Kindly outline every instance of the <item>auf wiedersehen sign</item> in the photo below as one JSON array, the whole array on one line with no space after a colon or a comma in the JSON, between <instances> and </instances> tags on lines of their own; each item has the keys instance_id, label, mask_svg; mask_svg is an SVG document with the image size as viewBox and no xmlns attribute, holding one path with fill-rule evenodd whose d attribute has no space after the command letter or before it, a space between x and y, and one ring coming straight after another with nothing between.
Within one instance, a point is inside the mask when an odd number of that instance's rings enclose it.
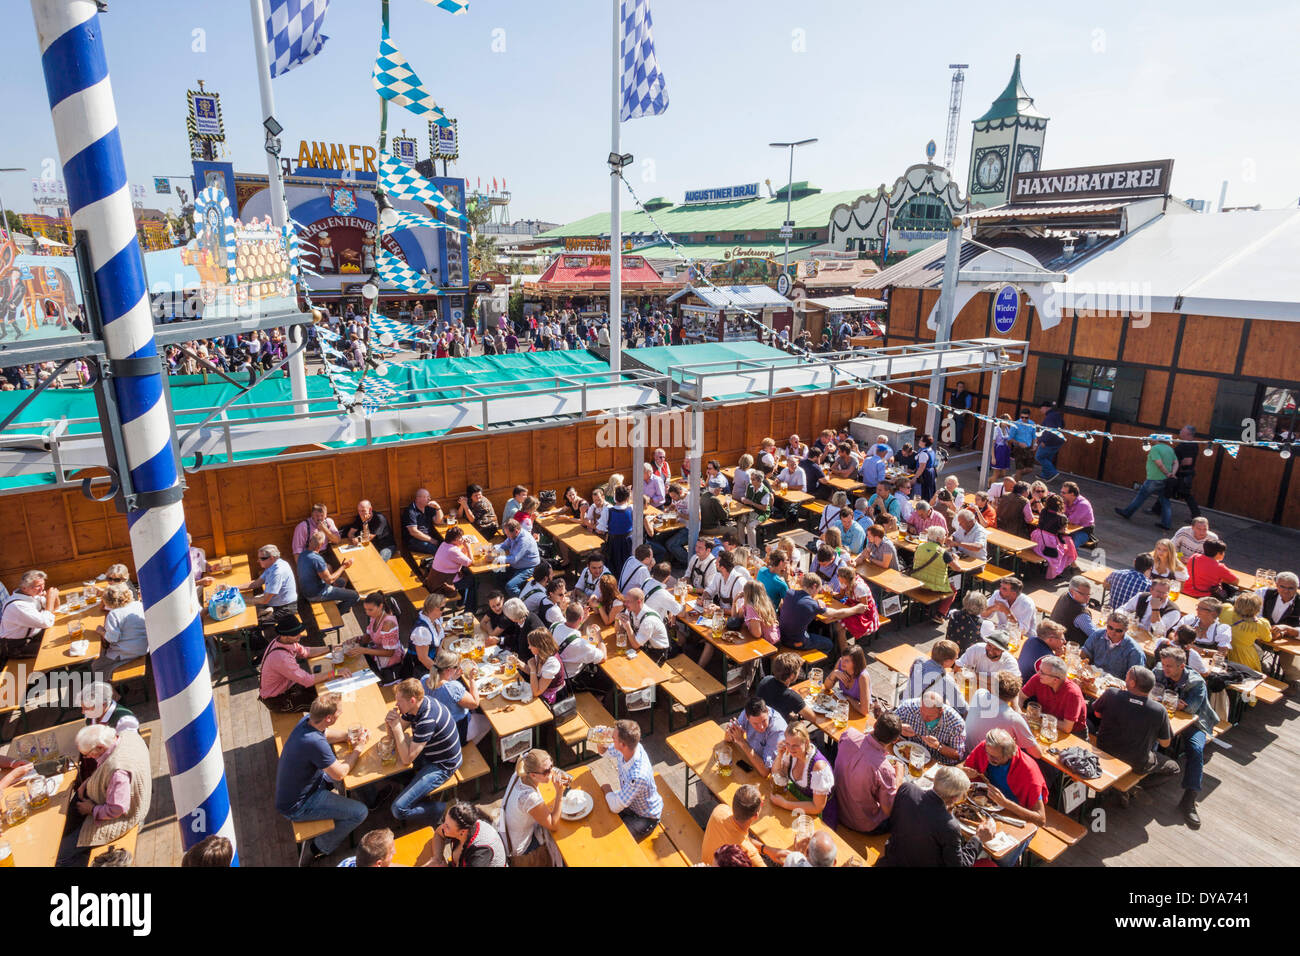
<instances>
[{"instance_id":1,"label":"auf wiedersehen sign","mask_svg":"<svg viewBox=\"0 0 1300 956\"><path fill-rule=\"evenodd\" d=\"M1066 169L1017 172L1013 179L1010 199L1012 203L1098 198L1126 198L1168 194L1173 162L1172 158L1164 160Z\"/></svg>"}]
</instances>

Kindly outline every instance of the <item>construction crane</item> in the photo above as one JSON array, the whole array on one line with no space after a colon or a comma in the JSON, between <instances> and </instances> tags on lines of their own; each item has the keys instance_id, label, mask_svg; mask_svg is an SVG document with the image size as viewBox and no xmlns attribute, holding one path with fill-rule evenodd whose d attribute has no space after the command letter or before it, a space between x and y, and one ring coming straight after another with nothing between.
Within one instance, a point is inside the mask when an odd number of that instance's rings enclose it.
<instances>
[{"instance_id":1,"label":"construction crane","mask_svg":"<svg viewBox=\"0 0 1300 956\"><path fill-rule=\"evenodd\" d=\"M969 64L950 64L948 68L955 71L952 76L944 159L944 167L952 172L957 149L957 142L959 134L959 122L965 75L964 71L969 68Z\"/></svg>"}]
</instances>

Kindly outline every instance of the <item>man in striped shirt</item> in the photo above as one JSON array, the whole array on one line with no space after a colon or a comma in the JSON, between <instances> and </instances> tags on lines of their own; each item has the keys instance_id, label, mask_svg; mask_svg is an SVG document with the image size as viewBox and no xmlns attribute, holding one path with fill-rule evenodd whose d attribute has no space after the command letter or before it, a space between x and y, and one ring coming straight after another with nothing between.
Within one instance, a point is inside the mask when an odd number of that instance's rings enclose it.
<instances>
[{"instance_id":1,"label":"man in striped shirt","mask_svg":"<svg viewBox=\"0 0 1300 956\"><path fill-rule=\"evenodd\" d=\"M409 784L393 801L391 808L392 816L399 821L413 821L415 828L434 825L441 820L446 805L441 801L423 799L432 791L443 784L461 765L462 755L458 732L450 713L441 703L426 695L420 681L409 677L395 686L395 706L386 717L388 732L394 738L398 763L412 765L414 774ZM410 725L410 737L400 725L403 721Z\"/></svg>"},{"instance_id":2,"label":"man in striped shirt","mask_svg":"<svg viewBox=\"0 0 1300 956\"><path fill-rule=\"evenodd\" d=\"M640 741L641 733L639 725L633 720L618 720L615 726L615 737L612 749L618 772L619 789L615 791L609 784L602 784L601 789L611 811L619 814L636 840L640 841L650 834L658 823L663 811L663 801L656 787L652 765ZM603 756L608 748L603 743L598 749Z\"/></svg>"}]
</instances>

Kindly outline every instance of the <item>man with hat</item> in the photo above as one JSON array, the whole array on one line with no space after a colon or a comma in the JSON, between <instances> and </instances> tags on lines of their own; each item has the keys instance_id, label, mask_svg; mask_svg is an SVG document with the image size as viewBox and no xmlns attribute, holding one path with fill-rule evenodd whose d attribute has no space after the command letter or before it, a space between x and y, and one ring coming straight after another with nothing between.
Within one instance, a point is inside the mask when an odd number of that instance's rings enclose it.
<instances>
[{"instance_id":1,"label":"man with hat","mask_svg":"<svg viewBox=\"0 0 1300 956\"><path fill-rule=\"evenodd\" d=\"M1009 639L1005 631L995 630L985 636L983 641L970 645L958 660L958 665L974 670L981 686L988 686L996 674L1002 671L1008 671L1019 675L1018 661L1009 653Z\"/></svg>"},{"instance_id":2,"label":"man with hat","mask_svg":"<svg viewBox=\"0 0 1300 956\"><path fill-rule=\"evenodd\" d=\"M276 639L267 649L262 658L260 677L259 698L272 712L293 713L303 711L317 696L314 675L298 665L298 658L307 659L310 653L297 641L307 632L297 617L286 617L275 622Z\"/></svg>"}]
</instances>

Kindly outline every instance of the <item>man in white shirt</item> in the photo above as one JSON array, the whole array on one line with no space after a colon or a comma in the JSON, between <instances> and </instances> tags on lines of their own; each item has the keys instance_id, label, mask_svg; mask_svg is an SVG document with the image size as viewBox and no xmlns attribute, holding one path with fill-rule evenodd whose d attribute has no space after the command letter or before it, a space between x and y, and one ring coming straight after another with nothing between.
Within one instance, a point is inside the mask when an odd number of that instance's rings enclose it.
<instances>
[{"instance_id":1,"label":"man in white shirt","mask_svg":"<svg viewBox=\"0 0 1300 956\"><path fill-rule=\"evenodd\" d=\"M643 589L646 606L658 612L668 626L681 612L683 607L675 598L668 584L671 574L671 565L667 562L658 562L651 571L651 579Z\"/></svg>"},{"instance_id":2,"label":"man in white shirt","mask_svg":"<svg viewBox=\"0 0 1300 956\"><path fill-rule=\"evenodd\" d=\"M60 605L60 596L57 588L46 588L47 575L43 571L29 570L23 575L15 592L8 597L0 608L0 660L35 657L45 629L53 626L55 621L55 609Z\"/></svg>"},{"instance_id":3,"label":"man in white shirt","mask_svg":"<svg viewBox=\"0 0 1300 956\"><path fill-rule=\"evenodd\" d=\"M963 509L956 515L956 526L948 537L948 544L957 548L960 557L987 560L987 532L976 520L974 514L968 509Z\"/></svg>"},{"instance_id":4,"label":"man in white shirt","mask_svg":"<svg viewBox=\"0 0 1300 956\"><path fill-rule=\"evenodd\" d=\"M598 553L588 557L586 567L579 576L573 590L576 595L583 601L599 592L598 581L606 572L603 557Z\"/></svg>"},{"instance_id":5,"label":"man in white shirt","mask_svg":"<svg viewBox=\"0 0 1300 956\"><path fill-rule=\"evenodd\" d=\"M1009 671L1019 676L1018 661L1007 651L1008 639L1005 632L995 631L986 637L983 642L972 644L958 660L958 665L975 671L978 684L982 687L990 686L993 676L1002 671Z\"/></svg>"},{"instance_id":6,"label":"man in white shirt","mask_svg":"<svg viewBox=\"0 0 1300 956\"><path fill-rule=\"evenodd\" d=\"M1022 635L1033 635L1035 627L1036 608L1032 600L1023 594L1023 581L1012 574L999 580L998 590L990 599L982 616L998 630L1003 630L1012 618L1018 624Z\"/></svg>"},{"instance_id":7,"label":"man in white shirt","mask_svg":"<svg viewBox=\"0 0 1300 956\"><path fill-rule=\"evenodd\" d=\"M999 482L994 483L988 490L987 494L991 500L995 500L1005 493L1010 493L1014 488L1016 479L1011 476L1007 476Z\"/></svg>"},{"instance_id":8,"label":"man in white shirt","mask_svg":"<svg viewBox=\"0 0 1300 956\"><path fill-rule=\"evenodd\" d=\"M1162 636L1177 626L1183 614L1169 598L1170 579L1156 578L1151 581L1150 591L1137 594L1122 606L1121 610L1125 612L1141 627L1157 637Z\"/></svg>"},{"instance_id":9,"label":"man in white shirt","mask_svg":"<svg viewBox=\"0 0 1300 956\"><path fill-rule=\"evenodd\" d=\"M639 588L633 588L623 593L628 615L619 618L617 625L628 636L631 647L645 650L652 659L659 663L666 657L670 648L670 642L666 626L659 613L646 607L644 592Z\"/></svg>"},{"instance_id":10,"label":"man in white shirt","mask_svg":"<svg viewBox=\"0 0 1300 956\"><path fill-rule=\"evenodd\" d=\"M581 630L586 612L581 604L574 602L565 610L565 621L554 628L553 635L565 673L566 682L575 684L573 690L581 690L590 685L587 678L594 678L594 672L583 673L588 665L597 665L606 659L604 643L593 644L582 635Z\"/></svg>"},{"instance_id":11,"label":"man in white shirt","mask_svg":"<svg viewBox=\"0 0 1300 956\"><path fill-rule=\"evenodd\" d=\"M800 457L791 455L787 459L787 465L777 474L777 483L784 483L789 490L805 491L807 484L807 475L798 464Z\"/></svg>"},{"instance_id":12,"label":"man in white shirt","mask_svg":"<svg viewBox=\"0 0 1300 956\"><path fill-rule=\"evenodd\" d=\"M647 544L642 543L626 561L619 574L619 591L625 595L630 589L642 587L650 578L650 570L655 564L653 549Z\"/></svg>"},{"instance_id":13,"label":"man in white shirt","mask_svg":"<svg viewBox=\"0 0 1300 956\"><path fill-rule=\"evenodd\" d=\"M1210 530L1208 520L1204 517L1196 517L1189 525L1181 527L1176 531L1171 540L1174 549L1181 554L1184 560L1194 555L1204 553L1204 546L1207 541L1219 541L1219 536Z\"/></svg>"},{"instance_id":14,"label":"man in white shirt","mask_svg":"<svg viewBox=\"0 0 1300 956\"><path fill-rule=\"evenodd\" d=\"M687 565L684 578L692 588L705 593L713 590L717 573L716 558L712 555L713 542L711 538L700 536L696 540L695 551Z\"/></svg>"},{"instance_id":15,"label":"man in white shirt","mask_svg":"<svg viewBox=\"0 0 1300 956\"><path fill-rule=\"evenodd\" d=\"M726 610L734 613L735 602L741 595L745 582L749 579L747 572L736 564L734 553L723 551L717 557L718 571L713 587L708 592L710 597Z\"/></svg>"}]
</instances>

